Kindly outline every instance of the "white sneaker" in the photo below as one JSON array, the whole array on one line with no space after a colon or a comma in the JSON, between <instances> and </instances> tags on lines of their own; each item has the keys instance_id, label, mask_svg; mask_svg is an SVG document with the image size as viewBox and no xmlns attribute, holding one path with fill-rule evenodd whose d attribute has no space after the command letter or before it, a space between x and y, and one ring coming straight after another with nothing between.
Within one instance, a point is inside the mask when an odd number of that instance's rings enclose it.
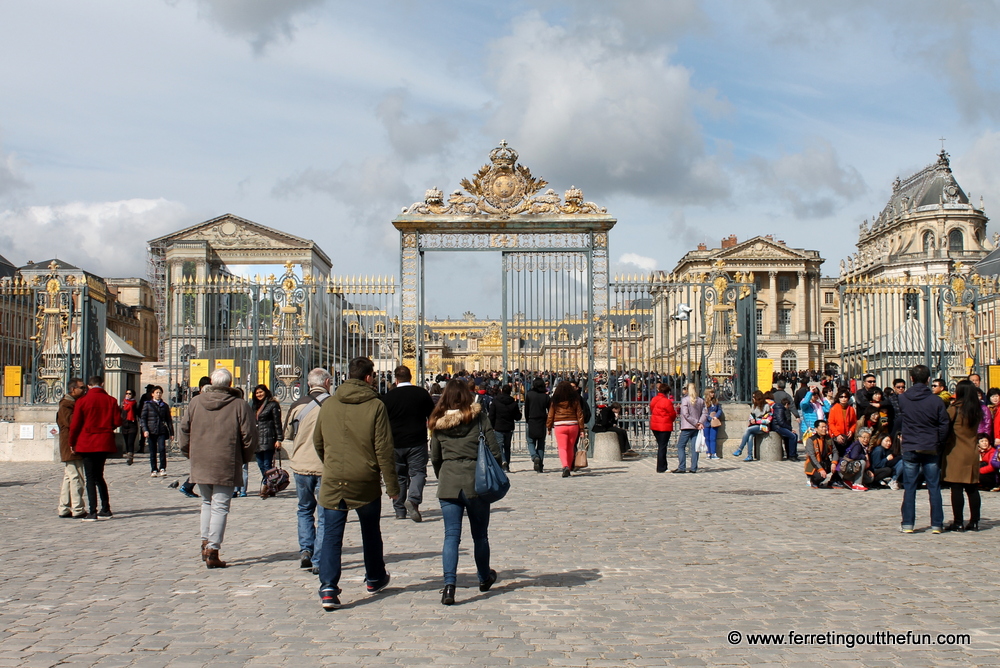
<instances>
[{"instance_id":1,"label":"white sneaker","mask_svg":"<svg viewBox=\"0 0 1000 668\"><path fill-rule=\"evenodd\" d=\"M889 484L890 489L896 491L900 490L899 484L897 480L891 480Z\"/></svg>"},{"instance_id":2,"label":"white sneaker","mask_svg":"<svg viewBox=\"0 0 1000 668\"><path fill-rule=\"evenodd\" d=\"M155 478L159 476L158 471L152 471L150 475L151 478Z\"/></svg>"},{"instance_id":3,"label":"white sneaker","mask_svg":"<svg viewBox=\"0 0 1000 668\"><path fill-rule=\"evenodd\" d=\"M161 469L160 471L159 469L159 477L166 477L167 474L165 469Z\"/></svg>"}]
</instances>

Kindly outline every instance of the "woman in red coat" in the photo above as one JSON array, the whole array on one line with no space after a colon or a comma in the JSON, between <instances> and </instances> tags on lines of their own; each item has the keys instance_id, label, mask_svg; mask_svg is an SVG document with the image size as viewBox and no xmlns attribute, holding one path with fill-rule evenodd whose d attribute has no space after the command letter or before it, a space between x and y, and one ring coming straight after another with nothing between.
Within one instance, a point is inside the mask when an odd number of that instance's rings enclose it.
<instances>
[{"instance_id":1,"label":"woman in red coat","mask_svg":"<svg viewBox=\"0 0 1000 668\"><path fill-rule=\"evenodd\" d=\"M650 428L653 433L657 443L657 457L656 472L661 473L668 471L667 458L667 449L677 415L675 406L669 392L669 385L661 382L658 386L658 393L650 402Z\"/></svg>"},{"instance_id":2,"label":"woman in red coat","mask_svg":"<svg viewBox=\"0 0 1000 668\"><path fill-rule=\"evenodd\" d=\"M96 521L98 516L112 518L108 487L104 477L104 466L107 455L118 453L114 430L122 424L121 410L116 399L108 395L103 388L103 377L93 376L88 381L88 392L76 400L70 426L70 447L83 458L90 512L83 521ZM98 490L103 506L98 514L97 508Z\"/></svg>"}]
</instances>

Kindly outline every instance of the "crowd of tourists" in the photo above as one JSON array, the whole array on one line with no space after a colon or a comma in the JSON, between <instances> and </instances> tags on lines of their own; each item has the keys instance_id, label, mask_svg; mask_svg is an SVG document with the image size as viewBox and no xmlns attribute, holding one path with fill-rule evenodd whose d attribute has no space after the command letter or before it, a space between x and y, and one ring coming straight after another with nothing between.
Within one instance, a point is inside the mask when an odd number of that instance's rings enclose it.
<instances>
[{"instance_id":1,"label":"crowd of tourists","mask_svg":"<svg viewBox=\"0 0 1000 668\"><path fill-rule=\"evenodd\" d=\"M416 385L407 366L396 367L390 383L382 385L370 359L355 358L335 391L331 374L320 367L307 374L308 392L290 406L285 416L266 384L254 387L248 403L226 368L201 379L174 432L174 415L159 386L150 385L138 400L129 389L120 403L103 389L103 378L70 379L57 416L64 473L58 516L92 521L113 516L104 468L107 457L117 454L116 429L123 435L126 464L133 465L136 452L148 451L152 478L166 476L168 440L178 437L180 452L190 459L190 476L179 488L184 495L201 499L201 557L207 568L227 568L220 555L232 498L247 495L250 462L256 461L261 477L261 499L272 497L289 484L280 460L284 451L295 480L300 565L319 576L321 605L328 610L339 608L342 544L348 511L357 513L362 538L367 592L376 594L389 584L380 529L382 486L398 519L420 522L428 462L434 468L444 530L442 604L453 605L463 516L468 518L480 591L488 591L496 581L488 539L490 504L476 492L476 466L484 451L506 472L511 472L511 444L517 423L523 420L534 472L545 472L546 439L554 439L563 477L570 477L581 466L578 456L593 417L593 432L615 433L624 459L635 455L621 421L622 404L612 398L619 390L627 401L647 401L648 427L657 441L656 472L697 473L700 455L719 459L718 436L727 419L714 387L699 393L695 383L686 383L676 401L676 380L651 374L601 375L604 392L592 411L583 374L511 374L505 384L496 373L442 375ZM739 447L731 454L753 462L756 436L773 431L784 441L784 459L797 463L801 444L808 486L815 488L903 489L901 530L913 532L917 487L926 486L931 502L931 532L979 530L981 488L1000 492L1000 460L995 444L1000 435L1000 388L983 393L977 373L958 383L952 396L941 378L930 382L928 368L920 365L881 390L870 373L855 392L834 385L829 377L777 378L771 391L754 393ZM952 522L944 526L941 486L951 491ZM677 467L668 466L668 444L677 430ZM966 498L971 516L963 521Z\"/></svg>"}]
</instances>

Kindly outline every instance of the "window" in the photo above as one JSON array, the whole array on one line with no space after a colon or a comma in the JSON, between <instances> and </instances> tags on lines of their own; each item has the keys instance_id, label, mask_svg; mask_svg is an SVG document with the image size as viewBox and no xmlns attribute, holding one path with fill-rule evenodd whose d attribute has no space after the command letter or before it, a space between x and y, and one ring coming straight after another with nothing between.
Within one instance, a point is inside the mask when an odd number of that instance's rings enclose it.
<instances>
[{"instance_id":1,"label":"window","mask_svg":"<svg viewBox=\"0 0 1000 668\"><path fill-rule=\"evenodd\" d=\"M761 278L759 277L755 277L754 280L755 291L760 292L762 287Z\"/></svg>"},{"instance_id":2,"label":"window","mask_svg":"<svg viewBox=\"0 0 1000 668\"><path fill-rule=\"evenodd\" d=\"M833 305L835 302L834 293L830 291L826 291L824 295L824 303L828 305Z\"/></svg>"},{"instance_id":3,"label":"window","mask_svg":"<svg viewBox=\"0 0 1000 668\"><path fill-rule=\"evenodd\" d=\"M786 292L790 290L790 281L789 277L785 276L778 276L778 290L782 292Z\"/></svg>"},{"instance_id":4,"label":"window","mask_svg":"<svg viewBox=\"0 0 1000 668\"><path fill-rule=\"evenodd\" d=\"M781 369L783 372L798 371L797 355L793 350L785 350L781 356Z\"/></svg>"},{"instance_id":5,"label":"window","mask_svg":"<svg viewBox=\"0 0 1000 668\"><path fill-rule=\"evenodd\" d=\"M782 336L789 336L791 333L791 309L779 309L778 328L778 334Z\"/></svg>"},{"instance_id":6,"label":"window","mask_svg":"<svg viewBox=\"0 0 1000 668\"><path fill-rule=\"evenodd\" d=\"M836 325L833 321L825 323L824 328L824 349L828 351L834 351L836 348Z\"/></svg>"},{"instance_id":7,"label":"window","mask_svg":"<svg viewBox=\"0 0 1000 668\"><path fill-rule=\"evenodd\" d=\"M764 310L757 308L756 311L756 322L755 326L757 335L763 335L763 316Z\"/></svg>"},{"instance_id":8,"label":"window","mask_svg":"<svg viewBox=\"0 0 1000 668\"><path fill-rule=\"evenodd\" d=\"M356 334L360 333L361 329L359 323L355 322L350 322L348 328L349 333Z\"/></svg>"},{"instance_id":9,"label":"window","mask_svg":"<svg viewBox=\"0 0 1000 668\"><path fill-rule=\"evenodd\" d=\"M960 229L955 229L950 232L948 237L949 243L949 252L960 252L964 250L964 237Z\"/></svg>"},{"instance_id":10,"label":"window","mask_svg":"<svg viewBox=\"0 0 1000 668\"><path fill-rule=\"evenodd\" d=\"M923 252L929 252L934 250L934 235L932 231L928 231L923 234Z\"/></svg>"},{"instance_id":11,"label":"window","mask_svg":"<svg viewBox=\"0 0 1000 668\"><path fill-rule=\"evenodd\" d=\"M375 323L374 329L375 333L380 334L384 334L386 330L385 324L382 320Z\"/></svg>"}]
</instances>

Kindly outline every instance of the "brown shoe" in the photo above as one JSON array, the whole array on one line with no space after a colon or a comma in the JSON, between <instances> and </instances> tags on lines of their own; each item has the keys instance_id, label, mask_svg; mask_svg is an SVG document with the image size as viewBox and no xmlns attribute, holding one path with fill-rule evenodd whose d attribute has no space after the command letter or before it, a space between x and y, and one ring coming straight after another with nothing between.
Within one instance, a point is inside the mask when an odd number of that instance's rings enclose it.
<instances>
[{"instance_id":1,"label":"brown shoe","mask_svg":"<svg viewBox=\"0 0 1000 668\"><path fill-rule=\"evenodd\" d=\"M210 569L217 568L226 568L228 564L219 558L219 550L215 549L206 549L206 567Z\"/></svg>"},{"instance_id":2,"label":"brown shoe","mask_svg":"<svg viewBox=\"0 0 1000 668\"><path fill-rule=\"evenodd\" d=\"M203 561L207 561L207 546L209 542L207 539L203 539L201 547L201 557Z\"/></svg>"}]
</instances>

